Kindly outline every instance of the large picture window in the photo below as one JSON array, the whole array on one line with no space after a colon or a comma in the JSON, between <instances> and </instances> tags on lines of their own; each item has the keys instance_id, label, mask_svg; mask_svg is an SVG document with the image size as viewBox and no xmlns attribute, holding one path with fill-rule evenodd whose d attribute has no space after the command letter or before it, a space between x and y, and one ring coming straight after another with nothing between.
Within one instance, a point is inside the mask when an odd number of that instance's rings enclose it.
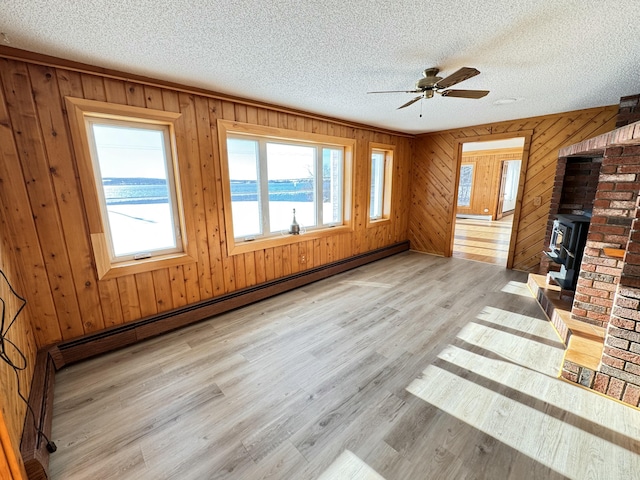
<instances>
[{"instance_id":1,"label":"large picture window","mask_svg":"<svg viewBox=\"0 0 640 480\"><path fill-rule=\"evenodd\" d=\"M244 243L269 240L282 243L295 241L290 231L294 216L303 234L316 234L324 230L347 225L350 215L347 210L350 205L350 167L353 145L351 140L333 137L220 121L219 126L226 202L230 207L230 219L225 215L228 237L233 238L230 248L235 251ZM246 245L241 251L256 249Z\"/></svg>"},{"instance_id":2,"label":"large picture window","mask_svg":"<svg viewBox=\"0 0 640 480\"><path fill-rule=\"evenodd\" d=\"M72 130L92 244L99 278L109 278L194 262L196 257L193 244L189 246L185 232L188 214L183 208L178 177L178 163L174 129L174 122L181 114L66 97Z\"/></svg>"}]
</instances>

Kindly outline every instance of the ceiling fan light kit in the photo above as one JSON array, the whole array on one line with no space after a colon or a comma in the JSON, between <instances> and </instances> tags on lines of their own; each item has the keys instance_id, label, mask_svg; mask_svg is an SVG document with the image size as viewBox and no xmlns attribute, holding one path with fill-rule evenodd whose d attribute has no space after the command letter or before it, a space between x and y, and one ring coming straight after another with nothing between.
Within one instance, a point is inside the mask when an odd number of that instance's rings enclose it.
<instances>
[{"instance_id":1,"label":"ceiling fan light kit","mask_svg":"<svg viewBox=\"0 0 640 480\"><path fill-rule=\"evenodd\" d=\"M481 73L477 69L469 67L463 67L452 74L443 78L438 76L439 68L431 68L425 69L422 74L424 76L416 82L415 90L403 91L384 91L366 92L369 93L419 93L419 95L397 108L400 109L405 108L420 100L433 98L434 94L436 93L444 97L452 97L474 99L478 99L487 95L490 92L486 90L466 90L448 89L452 86L462 82Z\"/></svg>"}]
</instances>

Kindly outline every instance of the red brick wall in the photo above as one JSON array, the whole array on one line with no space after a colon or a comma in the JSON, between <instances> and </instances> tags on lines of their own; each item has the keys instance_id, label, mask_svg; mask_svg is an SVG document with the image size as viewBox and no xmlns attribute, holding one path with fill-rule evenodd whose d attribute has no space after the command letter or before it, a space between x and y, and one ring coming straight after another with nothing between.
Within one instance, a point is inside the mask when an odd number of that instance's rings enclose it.
<instances>
[{"instance_id":1,"label":"red brick wall","mask_svg":"<svg viewBox=\"0 0 640 480\"><path fill-rule=\"evenodd\" d=\"M613 310L606 334L603 354L599 370L595 375L592 388L636 407L640 402L640 217L640 209L636 208L633 215L630 235L625 260L614 301ZM627 158L640 153L640 147L626 147Z\"/></svg>"},{"instance_id":2,"label":"red brick wall","mask_svg":"<svg viewBox=\"0 0 640 480\"><path fill-rule=\"evenodd\" d=\"M605 150L598 184L593 205L593 213L575 295L572 313L574 319L602 326L607 326L612 312L615 293L622 274L623 263L622 259L609 256L604 253L603 248L626 249L631 230L631 224L636 211L636 201L640 187L640 146L612 147Z\"/></svg>"},{"instance_id":3,"label":"red brick wall","mask_svg":"<svg viewBox=\"0 0 640 480\"><path fill-rule=\"evenodd\" d=\"M602 158L567 158L566 163L565 172L560 201L557 214L570 214L577 210L588 211L592 211L596 192L599 180Z\"/></svg>"},{"instance_id":4,"label":"red brick wall","mask_svg":"<svg viewBox=\"0 0 640 480\"><path fill-rule=\"evenodd\" d=\"M602 158L568 157L559 157L554 182L554 190L552 196L545 240L545 246L549 245L555 214L572 214L577 210L591 212L593 208L593 203L598 184ZM540 273L546 273L560 268L544 255L541 260Z\"/></svg>"}]
</instances>

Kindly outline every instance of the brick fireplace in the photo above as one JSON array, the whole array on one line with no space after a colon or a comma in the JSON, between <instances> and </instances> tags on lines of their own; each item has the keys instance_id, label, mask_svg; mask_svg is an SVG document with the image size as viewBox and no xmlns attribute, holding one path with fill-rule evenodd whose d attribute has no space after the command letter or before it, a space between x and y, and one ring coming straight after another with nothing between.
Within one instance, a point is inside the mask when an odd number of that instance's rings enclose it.
<instances>
[{"instance_id":1,"label":"brick fireplace","mask_svg":"<svg viewBox=\"0 0 640 480\"><path fill-rule=\"evenodd\" d=\"M621 98L617 130L560 150L547 234L548 245L554 216L558 214L591 214L591 220L571 310L571 320L604 328L604 345L598 368L587 367L565 359L562 373L563 377L635 406L640 403L640 147L640 95ZM554 265L544 257L541 263L541 273L547 273ZM574 292L562 292L567 295Z\"/></svg>"}]
</instances>

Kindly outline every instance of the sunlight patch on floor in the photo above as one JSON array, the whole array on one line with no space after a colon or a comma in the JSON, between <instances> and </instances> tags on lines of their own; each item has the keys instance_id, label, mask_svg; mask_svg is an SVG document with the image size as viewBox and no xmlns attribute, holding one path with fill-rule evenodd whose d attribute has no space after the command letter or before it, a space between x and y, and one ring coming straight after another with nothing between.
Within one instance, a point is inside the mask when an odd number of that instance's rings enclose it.
<instances>
[{"instance_id":1,"label":"sunlight patch on floor","mask_svg":"<svg viewBox=\"0 0 640 480\"><path fill-rule=\"evenodd\" d=\"M513 281L509 281L501 290L502 292L514 294L529 298L533 297L531 291L526 283L519 282Z\"/></svg>"},{"instance_id":2,"label":"sunlight patch on floor","mask_svg":"<svg viewBox=\"0 0 640 480\"><path fill-rule=\"evenodd\" d=\"M588 478L593 479L633 478L640 469L640 456L616 444L522 403L502 395L441 368L431 365L423 373L422 378L414 380L407 388L409 392L440 409L569 478L578 479ZM559 382L551 378L544 377L545 382ZM549 389L550 385L541 385L542 390Z\"/></svg>"},{"instance_id":3,"label":"sunlight patch on floor","mask_svg":"<svg viewBox=\"0 0 640 480\"><path fill-rule=\"evenodd\" d=\"M346 449L321 475L317 480L386 480L353 453Z\"/></svg>"},{"instance_id":4,"label":"sunlight patch on floor","mask_svg":"<svg viewBox=\"0 0 640 480\"><path fill-rule=\"evenodd\" d=\"M547 345L516 335L472 322L466 325L460 332L457 337L466 342L489 350L510 361L530 369L541 372L554 377L558 376L564 352L562 349Z\"/></svg>"},{"instance_id":5,"label":"sunlight patch on floor","mask_svg":"<svg viewBox=\"0 0 640 480\"><path fill-rule=\"evenodd\" d=\"M486 306L476 318L499 326L521 331L524 333L531 334L557 342L558 346L564 348L559 339L557 334L553 328L549 328L549 324L547 320L543 320L528 316L493 307Z\"/></svg>"},{"instance_id":6,"label":"sunlight patch on floor","mask_svg":"<svg viewBox=\"0 0 640 480\"><path fill-rule=\"evenodd\" d=\"M485 305L475 321L468 323L458 334L454 345L449 345L440 352L437 360L406 388L408 392L557 472L571 479L590 479L635 478L640 470L640 411L557 378L564 352L562 346L549 322Z\"/></svg>"}]
</instances>

